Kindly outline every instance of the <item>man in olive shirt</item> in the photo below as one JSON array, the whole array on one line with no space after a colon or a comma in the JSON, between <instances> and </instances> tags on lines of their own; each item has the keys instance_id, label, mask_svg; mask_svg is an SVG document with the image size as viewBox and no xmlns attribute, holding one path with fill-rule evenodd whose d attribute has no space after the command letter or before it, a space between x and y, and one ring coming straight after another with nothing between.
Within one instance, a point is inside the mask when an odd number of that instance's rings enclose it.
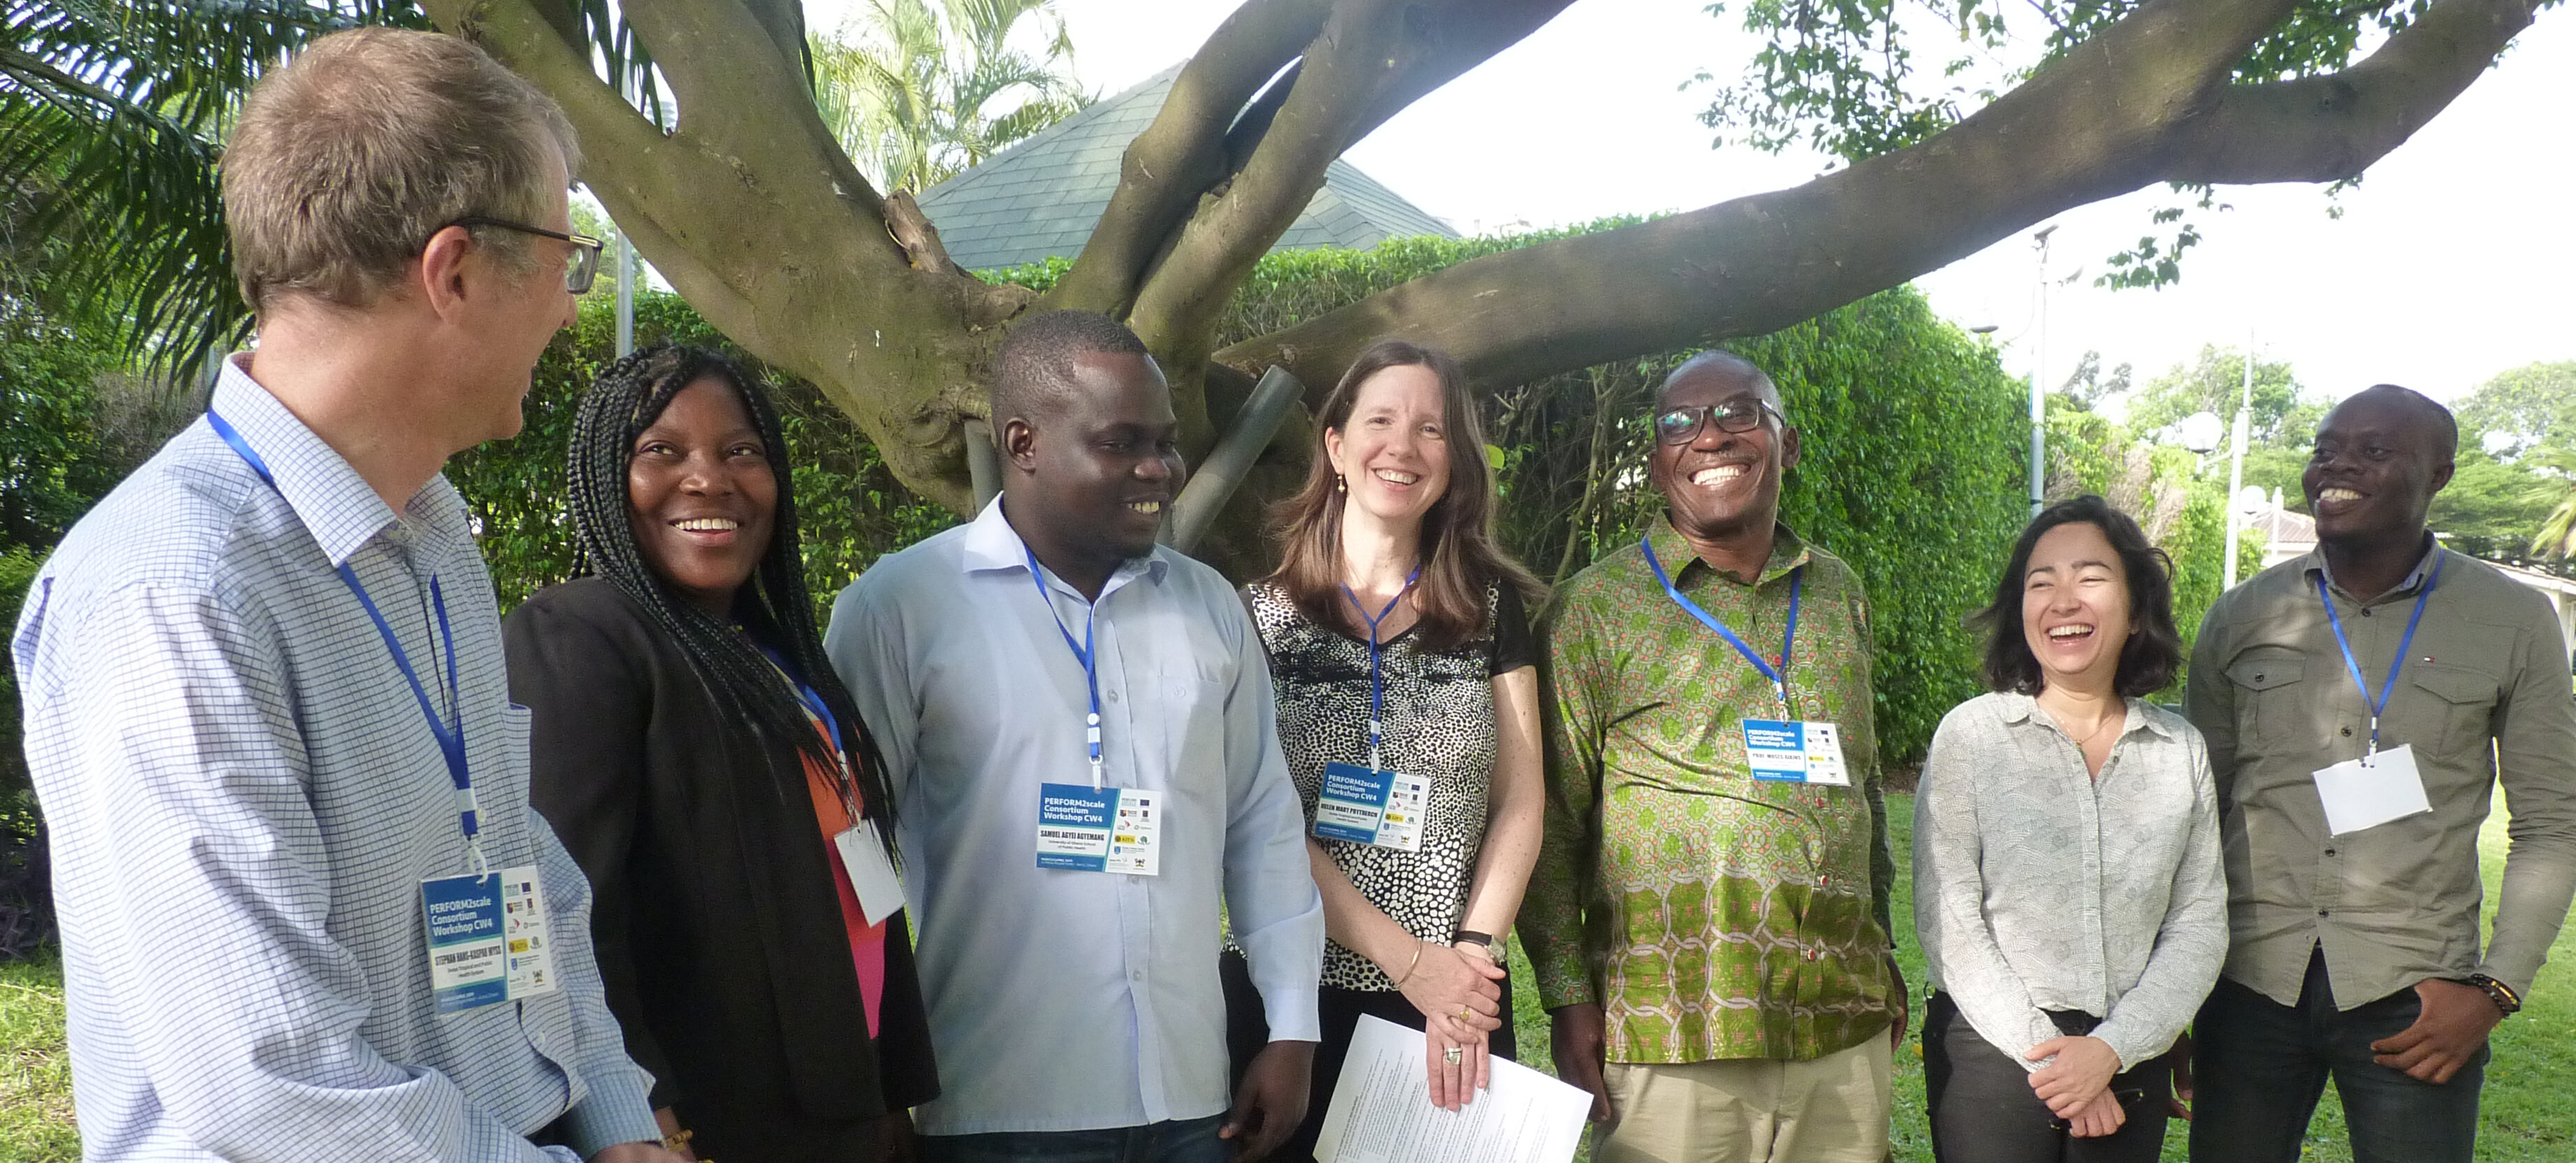
<instances>
[{"instance_id":1,"label":"man in olive shirt","mask_svg":"<svg viewBox=\"0 0 2576 1163\"><path fill-rule=\"evenodd\" d=\"M2471 1159L2488 1031L2519 1007L2576 894L2576 712L2563 638L2546 599L2475 559L2443 549L2426 531L2427 505L2452 476L2457 429L2446 409L2407 389L2381 384L2344 401L2322 423L2302 483L2318 529L2319 551L2269 569L2221 597L2204 620L2191 663L2187 711L2206 738L2219 790L2233 942L2221 979L2196 1021L2197 1110L2190 1143L2195 1163L2294 1161L2324 1083L2335 1079L2358 1163L2466 1163ZM2407 747L2430 810L2334 833L2316 772L2369 753L2383 766ZM2500 780L2511 816L2510 845L2492 941L2481 956L2478 834Z\"/></svg>"},{"instance_id":2,"label":"man in olive shirt","mask_svg":"<svg viewBox=\"0 0 2576 1163\"><path fill-rule=\"evenodd\" d=\"M1858 578L1843 561L1801 540L1776 519L1782 474L1799 460L1799 439L1768 376L1737 356L1713 351L1678 368L1659 391L1650 474L1668 502L1668 519L1568 582L1548 626L1546 822L1542 849L1519 924L1552 1025L1559 1075L1594 1092L1599 1163L1879 1163L1887 1151L1892 1037L1902 1039L1904 988L1892 962L1888 920L1893 873L1876 762L1867 606ZM1790 727L1839 736L1839 771L1785 767L1774 746L1758 766L1747 741L1779 742Z\"/></svg>"}]
</instances>

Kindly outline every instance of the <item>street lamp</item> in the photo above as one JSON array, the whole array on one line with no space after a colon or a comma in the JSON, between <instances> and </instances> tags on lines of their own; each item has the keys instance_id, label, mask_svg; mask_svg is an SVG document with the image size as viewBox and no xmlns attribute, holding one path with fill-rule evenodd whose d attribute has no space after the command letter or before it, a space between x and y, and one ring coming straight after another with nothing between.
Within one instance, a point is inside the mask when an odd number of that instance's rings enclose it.
<instances>
[{"instance_id":1,"label":"street lamp","mask_svg":"<svg viewBox=\"0 0 2576 1163\"><path fill-rule=\"evenodd\" d=\"M2244 520L2242 516L2243 465L2249 439L2251 390L2253 383L2255 334L2250 325L2244 363L2242 396L2233 427L2227 527L2225 547L2222 592L2236 585L2238 574L2237 564L2241 530Z\"/></svg>"},{"instance_id":2,"label":"street lamp","mask_svg":"<svg viewBox=\"0 0 2576 1163\"><path fill-rule=\"evenodd\" d=\"M2052 224L2035 232L2033 236L2038 265L2038 282L2037 337L2030 379L2030 404L2031 438L2028 474L2028 487L2031 516L2036 517L2044 506L2045 484L2045 399L2043 387L2043 375L2046 353L2048 294L2048 249L2050 237L2059 226Z\"/></svg>"}]
</instances>

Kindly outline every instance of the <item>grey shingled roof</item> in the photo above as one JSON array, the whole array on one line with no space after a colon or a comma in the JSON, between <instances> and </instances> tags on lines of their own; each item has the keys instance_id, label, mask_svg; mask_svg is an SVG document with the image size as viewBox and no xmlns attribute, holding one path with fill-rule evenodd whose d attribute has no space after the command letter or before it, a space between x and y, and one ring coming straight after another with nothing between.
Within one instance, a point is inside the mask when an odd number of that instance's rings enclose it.
<instances>
[{"instance_id":1,"label":"grey shingled roof","mask_svg":"<svg viewBox=\"0 0 2576 1163\"><path fill-rule=\"evenodd\" d=\"M985 270L1078 255L1115 190L1124 149L1156 116L1182 66L1175 65L1122 93L1103 100L922 194L919 201L955 261L969 270ZM1343 160L1334 160L1327 169L1325 183L1274 249L1344 248L1367 249L1388 238L1428 235L1457 238L1455 231Z\"/></svg>"}]
</instances>

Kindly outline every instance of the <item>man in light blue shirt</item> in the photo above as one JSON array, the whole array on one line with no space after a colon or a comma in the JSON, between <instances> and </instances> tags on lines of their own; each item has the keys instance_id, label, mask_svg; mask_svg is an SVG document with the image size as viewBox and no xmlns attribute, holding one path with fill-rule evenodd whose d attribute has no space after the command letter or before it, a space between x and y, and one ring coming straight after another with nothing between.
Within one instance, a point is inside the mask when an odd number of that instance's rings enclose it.
<instances>
[{"instance_id":1,"label":"man in light blue shirt","mask_svg":"<svg viewBox=\"0 0 2576 1163\"><path fill-rule=\"evenodd\" d=\"M532 366L595 268L596 243L567 233L571 130L552 102L462 40L373 27L327 37L263 81L244 109L223 163L227 218L244 293L260 318L259 350L225 363L208 416L183 431L74 527L31 588L16 637L31 772L53 837L74 1095L88 1161L671 1163L645 1100L649 1079L626 1056L590 951L588 883L527 799L527 710L509 705L494 597L461 499L438 472L450 454L516 432Z\"/></svg>"},{"instance_id":2,"label":"man in light blue shirt","mask_svg":"<svg viewBox=\"0 0 2576 1163\"><path fill-rule=\"evenodd\" d=\"M916 1112L930 1163L1111 1159L1203 1163L1264 1155L1296 1126L1307 1102L1324 922L1302 835L1302 816L1277 743L1270 683L1259 641L1232 587L1209 567L1154 543L1182 476L1170 390L1143 346L1124 326L1089 312L1050 312L1017 325L999 353L993 404L1005 474L1004 495L972 521L879 562L838 598L826 641L833 661L883 747L896 795L943 1096ZM1226 916L1263 996L1270 1034L1228 1110L1225 1010L1219 982L1220 888Z\"/></svg>"}]
</instances>

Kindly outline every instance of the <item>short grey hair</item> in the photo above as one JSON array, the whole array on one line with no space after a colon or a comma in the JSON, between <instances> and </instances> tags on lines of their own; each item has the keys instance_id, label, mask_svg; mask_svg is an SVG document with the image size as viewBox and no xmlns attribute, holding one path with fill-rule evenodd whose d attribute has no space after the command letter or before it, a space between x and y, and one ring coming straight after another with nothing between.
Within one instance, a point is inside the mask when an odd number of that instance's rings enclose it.
<instances>
[{"instance_id":1,"label":"short grey hair","mask_svg":"<svg viewBox=\"0 0 2576 1163\"><path fill-rule=\"evenodd\" d=\"M435 232L468 216L483 216L539 225L550 204L548 161L560 156L568 176L579 164L577 139L567 118L551 98L463 39L437 33L367 26L325 36L259 82L245 104L220 167L225 210L240 291L254 312L265 311L282 295L303 296L350 308L372 304ZM475 237L516 271L533 267L532 238L512 231L478 230Z\"/></svg>"}]
</instances>

